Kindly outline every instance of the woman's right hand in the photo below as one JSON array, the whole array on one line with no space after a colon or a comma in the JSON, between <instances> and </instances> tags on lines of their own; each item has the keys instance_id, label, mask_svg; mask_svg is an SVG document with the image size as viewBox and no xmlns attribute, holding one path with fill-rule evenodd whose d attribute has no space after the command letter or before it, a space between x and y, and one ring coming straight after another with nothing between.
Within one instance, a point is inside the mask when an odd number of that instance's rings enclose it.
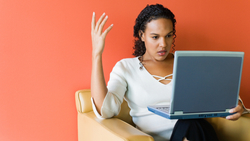
<instances>
[{"instance_id":1,"label":"woman's right hand","mask_svg":"<svg viewBox=\"0 0 250 141\"><path fill-rule=\"evenodd\" d=\"M110 25L103 33L103 28L108 19L108 17L107 15L106 17L104 12L97 22L96 21L96 17L95 13L93 13L91 27L92 46L92 55L95 56L102 55L103 50L105 45L105 39L109 31L112 29L113 25L114 24Z\"/></svg>"}]
</instances>

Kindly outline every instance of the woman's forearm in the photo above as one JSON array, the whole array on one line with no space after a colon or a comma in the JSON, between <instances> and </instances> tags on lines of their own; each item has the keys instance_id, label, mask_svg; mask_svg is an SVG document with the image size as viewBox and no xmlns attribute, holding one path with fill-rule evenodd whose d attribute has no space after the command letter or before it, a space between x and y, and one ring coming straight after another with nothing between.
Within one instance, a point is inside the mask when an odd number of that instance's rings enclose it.
<instances>
[{"instance_id":1,"label":"woman's forearm","mask_svg":"<svg viewBox=\"0 0 250 141\"><path fill-rule=\"evenodd\" d=\"M93 56L92 59L92 64L91 81L91 95L93 99L96 106L97 111L101 114L101 108L105 97L107 93L107 88L104 76L102 62L102 55L97 55L99 56Z\"/></svg>"}]
</instances>

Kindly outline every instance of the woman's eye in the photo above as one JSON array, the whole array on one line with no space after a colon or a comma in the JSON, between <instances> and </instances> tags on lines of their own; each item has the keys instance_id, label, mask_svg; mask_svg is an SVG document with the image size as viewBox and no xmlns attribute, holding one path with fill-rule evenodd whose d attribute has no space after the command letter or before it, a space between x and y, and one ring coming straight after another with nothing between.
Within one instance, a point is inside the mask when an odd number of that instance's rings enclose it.
<instances>
[{"instance_id":1,"label":"woman's eye","mask_svg":"<svg viewBox=\"0 0 250 141\"><path fill-rule=\"evenodd\" d=\"M158 38L158 36L154 36L151 38L156 39Z\"/></svg>"},{"instance_id":2,"label":"woman's eye","mask_svg":"<svg viewBox=\"0 0 250 141\"><path fill-rule=\"evenodd\" d=\"M165 37L169 38L173 36L174 35L170 34Z\"/></svg>"}]
</instances>

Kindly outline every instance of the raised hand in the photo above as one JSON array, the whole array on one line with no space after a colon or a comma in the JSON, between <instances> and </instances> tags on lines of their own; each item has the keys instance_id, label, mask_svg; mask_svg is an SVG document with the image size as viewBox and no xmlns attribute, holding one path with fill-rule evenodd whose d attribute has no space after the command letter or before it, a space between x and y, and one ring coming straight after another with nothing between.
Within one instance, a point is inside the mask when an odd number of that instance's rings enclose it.
<instances>
[{"instance_id":1,"label":"raised hand","mask_svg":"<svg viewBox=\"0 0 250 141\"><path fill-rule=\"evenodd\" d=\"M113 25L114 24L110 25L103 33L103 28L108 19L108 17L107 15L106 17L104 12L97 22L96 21L96 17L95 13L93 13L91 27L92 46L92 55L95 56L102 55L103 50L105 45L105 39L109 31L112 29Z\"/></svg>"},{"instance_id":2,"label":"raised hand","mask_svg":"<svg viewBox=\"0 0 250 141\"><path fill-rule=\"evenodd\" d=\"M108 16L105 16L105 13L101 16L97 22L96 21L96 17L94 12L93 14L91 26L92 46L92 64L91 83L91 95L93 99L96 106L97 111L101 114L100 109L101 111L102 104L105 97L107 93L107 88L104 76L102 64L102 55L105 43L105 39L109 31L112 29L113 25L110 25L103 33L103 28L106 22L107 22Z\"/></svg>"}]
</instances>

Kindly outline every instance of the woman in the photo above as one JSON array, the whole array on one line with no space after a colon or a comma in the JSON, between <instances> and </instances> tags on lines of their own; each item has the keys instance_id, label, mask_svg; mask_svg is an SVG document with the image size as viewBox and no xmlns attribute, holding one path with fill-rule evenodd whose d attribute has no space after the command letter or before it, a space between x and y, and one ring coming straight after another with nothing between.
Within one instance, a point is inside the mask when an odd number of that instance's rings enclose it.
<instances>
[{"instance_id":1,"label":"woman","mask_svg":"<svg viewBox=\"0 0 250 141\"><path fill-rule=\"evenodd\" d=\"M118 114L120 110L120 106L124 98L131 109L130 113L137 128L153 136L156 141L165 140L180 140L203 140L217 140L216 135L211 125L204 120L178 120L169 120L154 114L153 114L147 110L147 105L154 105L158 104L165 105L170 103L170 96L172 89L172 85L171 81L173 68L173 62L174 58L170 48L173 48L176 35L175 26L176 22L174 14L168 9L159 4L158 4L145 7L138 16L134 28L134 37L136 38L135 42L134 51L135 58L129 58L119 61L114 67L110 75L110 79L107 86L106 85L103 73L102 60L102 55L107 34L112 29L113 25L109 26L106 30L102 31L108 18L104 13L96 23L95 18L95 14L93 13L91 30L92 40L92 66L91 87L92 101L95 114L100 118L109 118ZM235 120L239 118L244 110L240 101L239 105L231 110L230 112L236 112L236 114L227 117L228 119ZM166 92L170 93L166 96Z\"/></svg>"}]
</instances>

